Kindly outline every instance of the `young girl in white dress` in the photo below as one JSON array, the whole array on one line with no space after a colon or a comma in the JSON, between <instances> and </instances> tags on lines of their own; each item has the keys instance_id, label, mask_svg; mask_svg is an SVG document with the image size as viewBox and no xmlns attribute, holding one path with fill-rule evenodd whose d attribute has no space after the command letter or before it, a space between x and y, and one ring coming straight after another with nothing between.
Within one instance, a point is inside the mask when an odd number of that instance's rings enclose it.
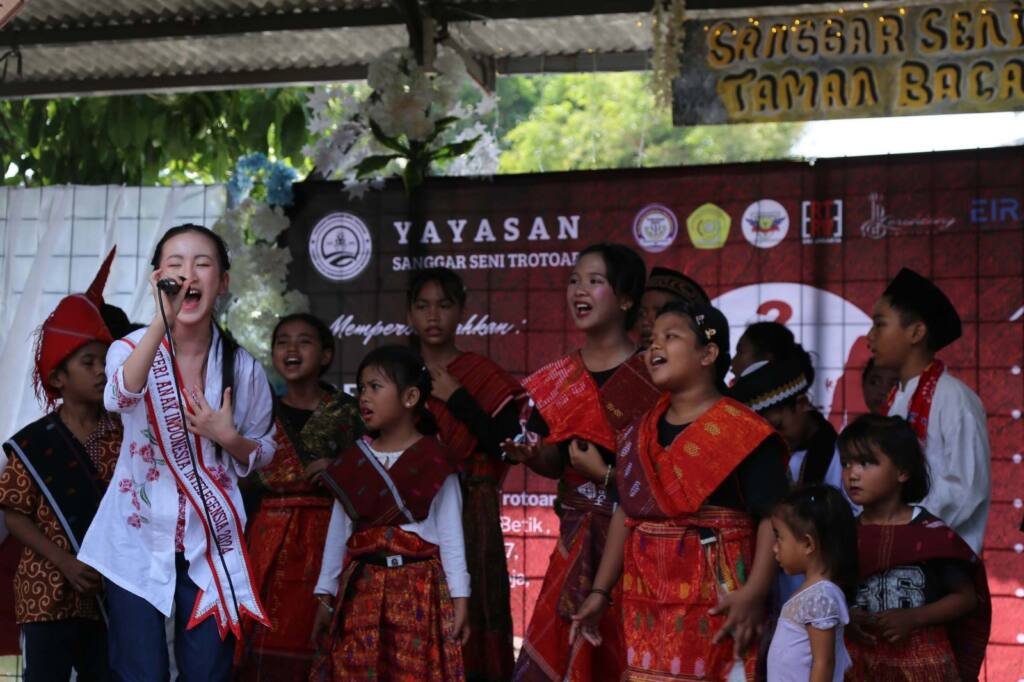
<instances>
[{"instance_id":1,"label":"young girl in white dress","mask_svg":"<svg viewBox=\"0 0 1024 682\"><path fill-rule=\"evenodd\" d=\"M840 682L852 663L844 644L843 628L849 621L846 590L857 589L857 541L856 526L849 505L839 491L831 486L819 484L796 490L777 506L771 520L775 538L773 549L776 559L787 575L804 574L804 582L783 607L768 653L767 669L769 682Z\"/></svg>"}]
</instances>

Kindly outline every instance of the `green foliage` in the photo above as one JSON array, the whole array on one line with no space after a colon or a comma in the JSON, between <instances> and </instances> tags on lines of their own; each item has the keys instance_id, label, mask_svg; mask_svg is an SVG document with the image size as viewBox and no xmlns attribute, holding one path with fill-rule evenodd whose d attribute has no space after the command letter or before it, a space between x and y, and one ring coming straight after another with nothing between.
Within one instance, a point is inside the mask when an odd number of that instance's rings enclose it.
<instances>
[{"instance_id":1,"label":"green foliage","mask_svg":"<svg viewBox=\"0 0 1024 682\"><path fill-rule=\"evenodd\" d=\"M0 173L6 172L12 162L17 170L3 183L32 185L123 183L133 185L224 182L240 156L257 151L289 163L303 177L313 168L300 150L312 137L306 130L308 112L304 105L308 88L271 89L45 100L0 100ZM502 152L501 173L657 166L784 158L801 133L801 124L765 124L674 128L669 110L656 106L649 74L636 72L503 77L498 80L499 106L485 123L495 120ZM390 155L368 158L362 172L391 159ZM470 87L460 95L464 105L480 98L477 92ZM431 158L443 166L461 147ZM354 89L361 95L365 86Z\"/></svg>"},{"instance_id":2,"label":"green foliage","mask_svg":"<svg viewBox=\"0 0 1024 682\"><path fill-rule=\"evenodd\" d=\"M747 161L785 157L800 135L801 124L766 124L703 126L684 128L672 127L670 111L656 105L648 73L630 72L506 78L499 84L502 134L501 173L508 173L659 166Z\"/></svg>"},{"instance_id":3,"label":"green foliage","mask_svg":"<svg viewBox=\"0 0 1024 682\"><path fill-rule=\"evenodd\" d=\"M17 169L4 184L46 185L65 183L92 184L120 183L142 185L225 181L238 157L255 150L288 162L303 175L311 169L301 150L307 139L305 102L306 88L261 89L162 95L144 95L46 100L0 100L0 173L6 173L12 162Z\"/></svg>"}]
</instances>

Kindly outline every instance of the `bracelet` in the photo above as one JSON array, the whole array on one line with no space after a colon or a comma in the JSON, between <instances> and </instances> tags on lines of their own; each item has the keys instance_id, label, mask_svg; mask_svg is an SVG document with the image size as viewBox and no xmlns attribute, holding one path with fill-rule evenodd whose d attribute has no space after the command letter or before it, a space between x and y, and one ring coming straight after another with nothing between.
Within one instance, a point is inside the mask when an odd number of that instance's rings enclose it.
<instances>
[{"instance_id":1,"label":"bracelet","mask_svg":"<svg viewBox=\"0 0 1024 682\"><path fill-rule=\"evenodd\" d=\"M316 595L318 602L319 600L320 605L327 609L328 615L333 615L335 610L334 606L330 603L331 599L328 595Z\"/></svg>"},{"instance_id":2,"label":"bracelet","mask_svg":"<svg viewBox=\"0 0 1024 682\"><path fill-rule=\"evenodd\" d=\"M612 473L614 469L613 465L608 465L608 469L604 478L603 487L607 489L609 485Z\"/></svg>"},{"instance_id":3,"label":"bracelet","mask_svg":"<svg viewBox=\"0 0 1024 682\"><path fill-rule=\"evenodd\" d=\"M613 602L610 592L606 590L598 588L593 588L590 590L590 594L598 594L602 596L607 600L608 606L612 606Z\"/></svg>"}]
</instances>

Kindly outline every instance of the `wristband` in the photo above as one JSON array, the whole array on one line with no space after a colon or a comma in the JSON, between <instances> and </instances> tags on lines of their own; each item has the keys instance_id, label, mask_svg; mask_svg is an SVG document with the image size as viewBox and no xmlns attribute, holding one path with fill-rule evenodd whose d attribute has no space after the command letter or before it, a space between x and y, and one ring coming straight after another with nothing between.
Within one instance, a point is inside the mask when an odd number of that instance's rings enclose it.
<instances>
[{"instance_id":1,"label":"wristband","mask_svg":"<svg viewBox=\"0 0 1024 682\"><path fill-rule=\"evenodd\" d=\"M612 473L614 469L613 465L608 465L608 469L604 479L603 486L606 490L609 485Z\"/></svg>"},{"instance_id":2,"label":"wristband","mask_svg":"<svg viewBox=\"0 0 1024 682\"><path fill-rule=\"evenodd\" d=\"M597 588L593 588L590 590L590 594L598 594L604 597L607 601L609 608L613 603L613 601L610 592L607 590Z\"/></svg>"}]
</instances>

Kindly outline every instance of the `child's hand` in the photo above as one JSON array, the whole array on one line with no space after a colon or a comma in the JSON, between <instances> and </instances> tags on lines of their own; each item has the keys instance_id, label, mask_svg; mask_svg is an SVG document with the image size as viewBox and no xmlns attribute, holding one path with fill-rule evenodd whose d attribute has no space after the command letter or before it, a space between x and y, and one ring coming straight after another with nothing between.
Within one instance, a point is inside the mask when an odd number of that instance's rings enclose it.
<instances>
[{"instance_id":1,"label":"child's hand","mask_svg":"<svg viewBox=\"0 0 1024 682\"><path fill-rule=\"evenodd\" d=\"M304 471L305 477L309 480L311 480L327 469L331 462L331 460L327 458L319 458L307 465Z\"/></svg>"},{"instance_id":2,"label":"child's hand","mask_svg":"<svg viewBox=\"0 0 1024 682\"><path fill-rule=\"evenodd\" d=\"M185 295L186 295L190 281L183 282L181 287L178 293L172 296L161 290L157 286L157 282L166 275L160 269L156 269L151 273L149 281L154 294L156 305L156 319L162 321L160 314L161 299L163 304L164 317L166 318L168 329L172 329L177 316L183 304ZM179 281L180 283L180 278L173 278Z\"/></svg>"},{"instance_id":3,"label":"child's hand","mask_svg":"<svg viewBox=\"0 0 1024 682\"><path fill-rule=\"evenodd\" d=\"M468 618L468 598L463 597L461 598L452 598L455 613L454 618L453 629L448 638L459 642L463 647L468 641L470 636L470 626Z\"/></svg>"},{"instance_id":4,"label":"child's hand","mask_svg":"<svg viewBox=\"0 0 1024 682\"><path fill-rule=\"evenodd\" d=\"M518 443L512 439L506 439L502 444L503 450L511 461L519 463L523 463L531 460L537 457L540 452L540 444L532 444L524 442Z\"/></svg>"},{"instance_id":5,"label":"child's hand","mask_svg":"<svg viewBox=\"0 0 1024 682\"><path fill-rule=\"evenodd\" d=\"M572 615L572 624L569 637L569 646L573 644L577 636L582 636L594 647L601 646L602 640L598 627L601 619L609 604L607 597L594 591L584 600L576 614Z\"/></svg>"},{"instance_id":6,"label":"child's hand","mask_svg":"<svg viewBox=\"0 0 1024 682\"><path fill-rule=\"evenodd\" d=\"M569 446L569 457L572 467L587 479L596 482L603 482L608 473L608 466L604 461L596 445L583 439L573 439Z\"/></svg>"},{"instance_id":7,"label":"child's hand","mask_svg":"<svg viewBox=\"0 0 1024 682\"><path fill-rule=\"evenodd\" d=\"M877 638L873 633L877 628L876 617L868 611L858 608L850 609L850 622L847 628L846 632L851 634L857 639L871 646L875 645Z\"/></svg>"},{"instance_id":8,"label":"child's hand","mask_svg":"<svg viewBox=\"0 0 1024 682\"><path fill-rule=\"evenodd\" d=\"M320 650L320 642L330 626L332 617L332 611L325 601L327 595L317 595L317 599L319 603L312 630L310 637L310 641L315 650Z\"/></svg>"},{"instance_id":9,"label":"child's hand","mask_svg":"<svg viewBox=\"0 0 1024 682\"><path fill-rule=\"evenodd\" d=\"M895 643L904 639L914 630L918 627L915 609L891 609L879 613L876 617L876 629L882 638L891 643Z\"/></svg>"},{"instance_id":10,"label":"child's hand","mask_svg":"<svg viewBox=\"0 0 1024 682\"><path fill-rule=\"evenodd\" d=\"M758 634L762 625L765 610L764 595L752 592L746 585L734 591L721 596L718 606L708 610L711 615L727 614L726 621L720 630L714 635L712 643L717 644L728 635L734 639L734 657L741 658L743 653Z\"/></svg>"},{"instance_id":11,"label":"child's hand","mask_svg":"<svg viewBox=\"0 0 1024 682\"><path fill-rule=\"evenodd\" d=\"M454 392L461 388L461 384L457 380L446 368L432 365L428 367L432 380L432 395L440 400L446 402Z\"/></svg>"},{"instance_id":12,"label":"child's hand","mask_svg":"<svg viewBox=\"0 0 1024 682\"><path fill-rule=\"evenodd\" d=\"M190 412L185 415L189 432L223 445L227 443L238 434L233 421L231 387L225 389L220 410L214 410L208 403L200 387L195 387L185 394L185 400Z\"/></svg>"},{"instance_id":13,"label":"child's hand","mask_svg":"<svg viewBox=\"0 0 1024 682\"><path fill-rule=\"evenodd\" d=\"M102 576L91 567L78 560L74 555L67 554L57 566L76 592L83 594L93 594L99 591L102 585Z\"/></svg>"}]
</instances>

